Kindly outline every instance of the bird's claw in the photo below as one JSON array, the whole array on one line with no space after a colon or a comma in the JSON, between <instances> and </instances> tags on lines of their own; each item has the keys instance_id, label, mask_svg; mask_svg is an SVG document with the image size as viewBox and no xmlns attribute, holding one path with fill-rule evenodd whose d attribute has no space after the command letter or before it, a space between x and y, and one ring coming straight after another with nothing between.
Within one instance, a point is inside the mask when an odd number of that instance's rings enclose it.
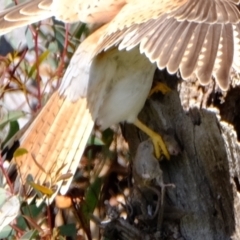
<instances>
[{"instance_id":1,"label":"bird's claw","mask_svg":"<svg viewBox=\"0 0 240 240\"><path fill-rule=\"evenodd\" d=\"M163 94L165 94L171 91L171 90L166 84L159 82L151 89L151 90L149 94L149 97L153 95L154 93L161 92Z\"/></svg>"},{"instance_id":2,"label":"bird's claw","mask_svg":"<svg viewBox=\"0 0 240 240\"><path fill-rule=\"evenodd\" d=\"M170 156L166 146L162 138L159 134L153 134L155 135L151 136L152 141L154 146L155 154L158 160L160 158L161 154L162 153L166 158L167 159L169 160L170 158Z\"/></svg>"}]
</instances>

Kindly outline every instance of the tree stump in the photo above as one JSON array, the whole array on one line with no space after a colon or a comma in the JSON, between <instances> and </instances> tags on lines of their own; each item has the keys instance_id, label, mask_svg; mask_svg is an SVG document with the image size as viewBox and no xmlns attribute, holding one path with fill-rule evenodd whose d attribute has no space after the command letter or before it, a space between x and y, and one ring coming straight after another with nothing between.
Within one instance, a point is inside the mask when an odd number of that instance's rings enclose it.
<instances>
[{"instance_id":1,"label":"tree stump","mask_svg":"<svg viewBox=\"0 0 240 240\"><path fill-rule=\"evenodd\" d=\"M212 84L207 87L198 86L196 82L182 82L177 85L176 77L170 76L165 73L161 72L157 74L172 88L171 92L165 95L157 94L147 101L143 110L140 114L140 119L154 130L163 134L170 133L178 143L181 149L181 153L177 156L172 156L170 161L164 160L160 162L160 166L163 172L164 183L171 183L175 184L176 188L170 188L166 189L164 216L162 229L165 239L208 240L215 240L240 239L240 193L240 147L234 127L220 119L237 119L231 115L238 114L240 110L240 102L236 105L236 98L240 99L240 88L233 90L238 92L235 97L229 99L225 98L228 104L220 104L218 100L221 95L213 89L216 87ZM136 150L140 142L147 138L143 133L131 125L126 124L123 128L123 133L129 144L131 155L135 156ZM235 127L240 126L240 122L235 122ZM231 105L230 113L226 108ZM231 89L227 95L231 96Z\"/></svg>"}]
</instances>

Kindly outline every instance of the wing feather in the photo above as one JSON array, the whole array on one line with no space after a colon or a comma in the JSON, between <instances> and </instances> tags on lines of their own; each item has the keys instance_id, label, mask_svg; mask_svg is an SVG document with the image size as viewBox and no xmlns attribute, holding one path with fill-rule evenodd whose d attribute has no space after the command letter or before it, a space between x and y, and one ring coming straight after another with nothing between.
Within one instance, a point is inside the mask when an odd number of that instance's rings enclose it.
<instances>
[{"instance_id":1,"label":"wing feather","mask_svg":"<svg viewBox=\"0 0 240 240\"><path fill-rule=\"evenodd\" d=\"M204 43L207 32L208 32L209 24L199 24L196 28L194 33L193 34L191 39L185 52L182 60L180 65L180 69L183 79L188 79L193 73L197 64L202 47Z\"/></svg>"},{"instance_id":2,"label":"wing feather","mask_svg":"<svg viewBox=\"0 0 240 240\"><path fill-rule=\"evenodd\" d=\"M233 47L234 45L232 24L227 24L223 26L221 40L219 46L219 53L217 58L218 64L217 70L216 73L216 80L221 88L225 90L228 89L229 85L229 79L230 71L233 61L234 49Z\"/></svg>"},{"instance_id":3,"label":"wing feather","mask_svg":"<svg viewBox=\"0 0 240 240\"><path fill-rule=\"evenodd\" d=\"M8 9L1 12L0 13L0 35L4 34L16 28L24 26L43 20L52 16L51 7L52 0L35 0L33 1L28 1Z\"/></svg>"},{"instance_id":4,"label":"wing feather","mask_svg":"<svg viewBox=\"0 0 240 240\"><path fill-rule=\"evenodd\" d=\"M119 49L125 49L129 50L138 45L140 46L140 52L145 53L151 62L156 62L160 69L167 68L170 73L175 73L179 68L184 79L189 78L194 72L197 76L202 84L207 84L215 73L215 61L217 57L219 43L222 36L227 37L226 34L221 35L221 29L226 27L227 23L235 26L234 29L229 29L230 36L234 35L234 42L230 40L229 44L232 44L231 48L239 49L238 45L239 33L238 29L240 18L240 13L236 5L236 1L218 0L208 0L170 1L160 0L161 9L154 4L148 6L142 1L137 2L133 0L123 7L119 13L109 25L98 45L97 53L110 48L109 46L119 45ZM219 76L224 76L220 69L218 69ZM222 78L220 87L225 86ZM238 67L237 61L234 61L234 65ZM226 72L228 68L221 67ZM229 51L233 58L234 53ZM225 79L227 87L228 79ZM236 54L234 59L237 59ZM144 12L148 10L148 13Z\"/></svg>"},{"instance_id":5,"label":"wing feather","mask_svg":"<svg viewBox=\"0 0 240 240\"><path fill-rule=\"evenodd\" d=\"M193 33L195 32L195 27L196 29L197 25L196 23L189 23L185 25L185 30L183 30L183 33L176 44L175 48L167 65L167 68L170 73L176 73L181 63L185 52Z\"/></svg>"},{"instance_id":6,"label":"wing feather","mask_svg":"<svg viewBox=\"0 0 240 240\"><path fill-rule=\"evenodd\" d=\"M208 32L206 36L205 41L203 45L202 50L199 57L198 66L196 72L197 76L199 80L203 85L208 84L211 79L212 74L214 65L218 50L218 48L220 40L222 26L218 24L217 25L213 24L215 25L210 25Z\"/></svg>"}]
</instances>

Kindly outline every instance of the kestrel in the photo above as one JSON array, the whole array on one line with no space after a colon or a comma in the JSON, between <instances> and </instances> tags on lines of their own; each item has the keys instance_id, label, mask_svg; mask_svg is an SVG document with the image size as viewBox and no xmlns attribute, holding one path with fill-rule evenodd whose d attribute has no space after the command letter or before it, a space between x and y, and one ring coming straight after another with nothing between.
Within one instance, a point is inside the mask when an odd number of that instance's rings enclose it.
<instances>
[{"instance_id":1,"label":"kestrel","mask_svg":"<svg viewBox=\"0 0 240 240\"><path fill-rule=\"evenodd\" d=\"M36 2L43 13L47 16L53 15L60 19L67 21L76 21L95 22L96 19L104 19L105 25L92 34L81 43L74 55L64 76L58 93L54 93L23 138L22 147L28 149L29 154L18 159L18 163L24 184L29 173L37 183L44 184L61 169L61 174L75 171L95 122L101 125L103 129L121 121L133 123L149 134L152 138L156 148L160 146L166 157L169 157L165 146L160 137L137 119L137 115L143 106L151 86L154 72L156 68L167 69L170 74L179 71L183 79L187 79L193 75L197 77L201 83L205 85L214 77L220 88L226 90L229 85L229 76L231 68L240 71L240 13L236 6L238 0L155 0L141 1L137 0L115 1L72 1L70 8L66 8L66 16L56 9L65 9L64 1L35 1L21 5L26 8L31 5L28 16ZM4 26L4 32L12 29L10 20L17 27L17 15L26 15L26 10L19 10L23 7L17 7L17 11L4 12L0 17L0 27ZM65 194L71 181L71 177L61 188L61 180L57 183L61 193ZM31 15L29 20L24 16L21 24L34 21ZM35 165L36 161L45 168L45 173ZM42 19L35 11L38 19Z\"/></svg>"}]
</instances>

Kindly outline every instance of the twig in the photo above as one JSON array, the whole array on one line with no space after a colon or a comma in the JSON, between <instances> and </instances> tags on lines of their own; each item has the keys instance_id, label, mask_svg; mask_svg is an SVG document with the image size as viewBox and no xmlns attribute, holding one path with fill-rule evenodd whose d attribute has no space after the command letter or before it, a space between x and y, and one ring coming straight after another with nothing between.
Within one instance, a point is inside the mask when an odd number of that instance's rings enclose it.
<instances>
[{"instance_id":1,"label":"twig","mask_svg":"<svg viewBox=\"0 0 240 240\"><path fill-rule=\"evenodd\" d=\"M1 169L4 176L5 177L10 189L11 193L13 194L14 193L14 189L11 181L10 180L8 175L6 171L3 166L3 160L1 156L0 157L0 169Z\"/></svg>"}]
</instances>

